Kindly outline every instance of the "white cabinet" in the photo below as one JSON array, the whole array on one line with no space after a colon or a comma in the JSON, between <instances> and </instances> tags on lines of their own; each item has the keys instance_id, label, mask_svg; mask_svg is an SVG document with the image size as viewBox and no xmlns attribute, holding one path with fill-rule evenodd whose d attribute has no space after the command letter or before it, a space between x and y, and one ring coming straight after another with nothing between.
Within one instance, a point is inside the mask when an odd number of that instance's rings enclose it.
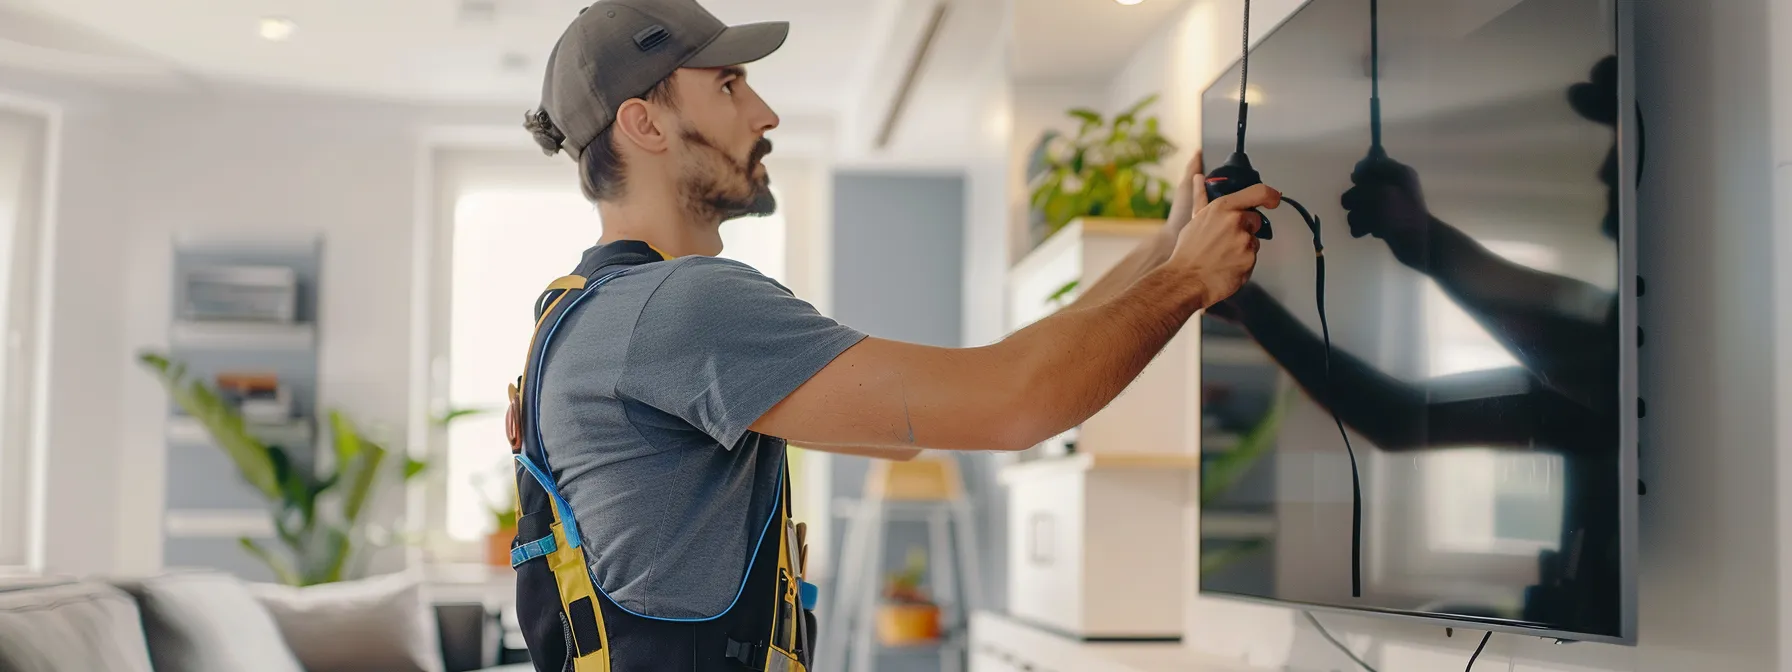
<instances>
[{"instance_id":1,"label":"white cabinet","mask_svg":"<svg viewBox=\"0 0 1792 672\"><path fill-rule=\"evenodd\" d=\"M1077 639L1178 640L1182 636L1188 560L1187 516L1196 458L1159 455L1084 454L1063 458L1005 467L1000 478L1009 490L1008 602L1010 615Z\"/></svg>"},{"instance_id":2,"label":"white cabinet","mask_svg":"<svg viewBox=\"0 0 1792 672\"><path fill-rule=\"evenodd\" d=\"M986 612L973 614L970 630L970 672L1264 672L1243 665L1206 656L1172 643L1089 643L1072 640L1002 615Z\"/></svg>"}]
</instances>

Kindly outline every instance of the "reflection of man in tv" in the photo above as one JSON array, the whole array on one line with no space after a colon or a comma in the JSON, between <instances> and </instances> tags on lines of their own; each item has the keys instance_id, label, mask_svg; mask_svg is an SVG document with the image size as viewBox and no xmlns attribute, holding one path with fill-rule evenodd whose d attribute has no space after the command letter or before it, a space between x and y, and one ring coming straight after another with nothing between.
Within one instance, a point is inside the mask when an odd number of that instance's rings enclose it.
<instances>
[{"instance_id":1,"label":"reflection of man in tv","mask_svg":"<svg viewBox=\"0 0 1792 672\"><path fill-rule=\"evenodd\" d=\"M1567 495L1560 548L1541 558L1539 583L1527 591L1522 619L1583 629L1616 630L1619 575L1615 570L1618 553L1618 369L1617 296L1591 285L1508 262L1427 210L1415 172L1393 160L1372 161L1351 176L1355 186L1341 198L1354 236L1372 235L1385 242L1398 261L1426 275L1512 353L1523 368L1475 372L1415 384L1389 376L1342 350L1333 350L1329 395L1323 341L1259 286L1251 283L1207 314L1241 325L1318 403L1334 398L1333 409L1344 423L1382 449L1394 452L1469 447L1560 452L1565 462ZM1591 82L1570 87L1570 106L1588 120L1616 126L1616 58L1607 58L1594 67ZM1610 192L1603 232L1616 239L1618 175L1615 144L1599 174Z\"/></svg>"}]
</instances>

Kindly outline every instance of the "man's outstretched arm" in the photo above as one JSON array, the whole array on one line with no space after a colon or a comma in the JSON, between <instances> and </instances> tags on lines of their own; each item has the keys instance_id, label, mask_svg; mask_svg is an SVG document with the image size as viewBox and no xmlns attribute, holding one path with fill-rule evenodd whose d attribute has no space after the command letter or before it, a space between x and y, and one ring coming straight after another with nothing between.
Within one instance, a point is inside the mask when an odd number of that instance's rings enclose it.
<instances>
[{"instance_id":1,"label":"man's outstretched arm","mask_svg":"<svg viewBox=\"0 0 1792 672\"><path fill-rule=\"evenodd\" d=\"M1208 204L1181 233L1169 259L1108 300L1081 309L1060 311L986 347L952 349L868 337L844 352L752 424L753 430L803 444L959 450L1021 450L1083 422L1124 390L1195 312L1229 295L1246 280L1256 261L1258 218L1248 210L1279 206L1280 194L1262 185Z\"/></svg>"}]
</instances>

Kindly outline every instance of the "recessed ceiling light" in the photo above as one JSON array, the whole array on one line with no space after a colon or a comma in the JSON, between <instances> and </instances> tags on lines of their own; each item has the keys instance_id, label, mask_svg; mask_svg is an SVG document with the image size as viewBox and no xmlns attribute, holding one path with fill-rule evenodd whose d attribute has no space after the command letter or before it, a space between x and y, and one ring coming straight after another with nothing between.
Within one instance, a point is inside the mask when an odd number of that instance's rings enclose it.
<instances>
[{"instance_id":1,"label":"recessed ceiling light","mask_svg":"<svg viewBox=\"0 0 1792 672\"><path fill-rule=\"evenodd\" d=\"M282 17L264 17L260 23L260 36L270 41L280 42L288 40L296 30L296 24L290 19Z\"/></svg>"},{"instance_id":2,"label":"recessed ceiling light","mask_svg":"<svg viewBox=\"0 0 1792 672\"><path fill-rule=\"evenodd\" d=\"M1144 0L1115 0L1118 4L1123 5L1129 6L1141 4Z\"/></svg>"}]
</instances>

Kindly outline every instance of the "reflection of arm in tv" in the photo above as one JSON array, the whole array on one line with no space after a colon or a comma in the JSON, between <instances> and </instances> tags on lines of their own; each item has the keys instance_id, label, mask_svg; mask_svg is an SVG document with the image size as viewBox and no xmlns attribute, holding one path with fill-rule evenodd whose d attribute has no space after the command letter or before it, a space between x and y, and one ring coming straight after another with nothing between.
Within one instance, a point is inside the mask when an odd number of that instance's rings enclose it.
<instances>
[{"instance_id":1,"label":"reflection of arm in tv","mask_svg":"<svg viewBox=\"0 0 1792 672\"><path fill-rule=\"evenodd\" d=\"M1431 380L1422 386L1387 375L1345 351L1334 347L1331 359L1331 387L1337 394L1327 394L1325 348L1319 337L1258 286L1249 283L1232 297L1209 311L1210 315L1238 323L1320 406L1333 399L1340 420L1383 450L1395 452L1469 446L1528 449L1551 446L1566 450L1603 444L1585 435L1604 426L1585 409L1555 393L1522 368L1478 372Z\"/></svg>"},{"instance_id":2,"label":"reflection of arm in tv","mask_svg":"<svg viewBox=\"0 0 1792 672\"><path fill-rule=\"evenodd\" d=\"M1361 168L1351 177L1356 185L1341 197L1354 235L1372 235L1385 241L1396 258L1405 265L1431 277L1444 292L1496 338L1545 384L1596 413L1611 408L1616 401L1612 384L1618 344L1611 330L1612 294L1587 283L1514 263L1496 254L1460 230L1436 218L1427 210L1417 176L1411 168L1386 158Z\"/></svg>"}]
</instances>

